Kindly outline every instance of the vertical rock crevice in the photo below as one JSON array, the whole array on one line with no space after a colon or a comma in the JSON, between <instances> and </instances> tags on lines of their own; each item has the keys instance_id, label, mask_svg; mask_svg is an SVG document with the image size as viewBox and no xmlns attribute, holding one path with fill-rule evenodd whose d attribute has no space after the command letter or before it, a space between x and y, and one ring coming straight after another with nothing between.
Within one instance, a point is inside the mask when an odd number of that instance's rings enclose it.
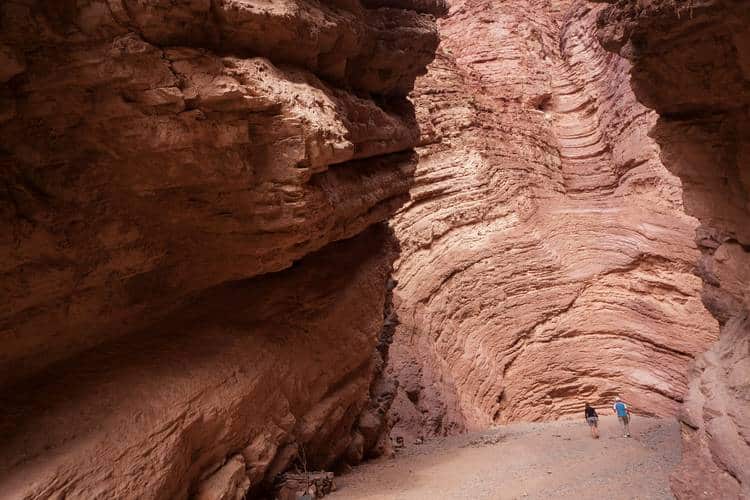
<instances>
[{"instance_id":1,"label":"vertical rock crevice","mask_svg":"<svg viewBox=\"0 0 750 500\"><path fill-rule=\"evenodd\" d=\"M438 23L442 41L438 56L412 92L423 137L410 200L391 221L402 250L394 268L398 285L393 294L400 321L391 354L391 370L401 383L393 408L397 435L442 434L518 420L551 420L580 412L584 400L603 407L618 393L644 415L676 415L687 386L686 373L691 360L718 337L718 325L701 303L700 281L692 272L700 252L692 237L699 222L684 213L681 182L661 163L659 145L647 135L658 115L639 104L629 85L629 63L603 50L596 37L597 14L603 7L575 1L465 1L450 2L450 13Z\"/></svg>"}]
</instances>

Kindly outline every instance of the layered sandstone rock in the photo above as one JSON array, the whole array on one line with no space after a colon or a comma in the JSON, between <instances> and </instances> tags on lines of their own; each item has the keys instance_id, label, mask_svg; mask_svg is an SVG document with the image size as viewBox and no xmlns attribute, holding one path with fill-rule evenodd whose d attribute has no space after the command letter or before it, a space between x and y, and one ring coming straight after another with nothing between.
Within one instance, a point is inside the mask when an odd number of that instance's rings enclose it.
<instances>
[{"instance_id":1,"label":"layered sandstone rock","mask_svg":"<svg viewBox=\"0 0 750 500\"><path fill-rule=\"evenodd\" d=\"M376 348L381 337L388 272L394 251L387 230L366 228L388 217L405 200L415 166L411 149L419 139L412 107L404 97L433 55L438 40L433 15L444 9L440 1L282 0L40 2L17 0L0 4L0 217L4 229L0 241L2 308L0 312L0 425L6 438L0 446L0 497L137 498L182 498L190 493L238 496L255 491L304 452L309 466L330 466L341 459L357 460L382 444L382 415L390 400L377 378L383 358Z\"/></svg>"},{"instance_id":2,"label":"layered sandstone rock","mask_svg":"<svg viewBox=\"0 0 750 500\"><path fill-rule=\"evenodd\" d=\"M599 20L599 32L603 45L633 61L632 78L633 88L641 101L658 112L660 117L652 133L660 146L665 165L683 180L686 211L700 219L702 224L695 235L702 252L697 272L704 280L703 301L722 325L720 340L698 360L691 370L690 388L681 416L683 424L684 462L673 478L673 490L679 498L750 498L750 297L750 78L750 5L742 1L705 0L682 2L652 0L637 2L620 0L603 12Z\"/></svg>"},{"instance_id":3,"label":"layered sandstone rock","mask_svg":"<svg viewBox=\"0 0 750 500\"><path fill-rule=\"evenodd\" d=\"M411 198L392 222L402 250L396 265L394 299L399 323L391 353L391 371L402 381L394 408L398 433L442 433L518 420L547 420L580 413L584 400L604 408L619 393L641 414L675 415L686 391L686 371L691 360L717 338L718 326L700 302L701 280L692 273L700 253L693 239L697 221L684 213L681 184L661 163L658 145L647 135L658 116L637 102L630 88L627 61L606 52L595 39L596 17L601 7L575 2L465 0L452 2L449 16L440 22L441 51L413 93L423 140Z\"/></svg>"},{"instance_id":4,"label":"layered sandstone rock","mask_svg":"<svg viewBox=\"0 0 750 500\"><path fill-rule=\"evenodd\" d=\"M114 497L183 498L205 479L212 485L216 474L257 489L265 476L273 478L303 451L309 467L332 466L357 436L357 419L368 404L368 389L379 360L373 349L382 321L383 291L389 270L385 230L378 227L351 240L330 245L284 272L220 285L204 291L147 330L102 345L4 394L3 442L0 466L0 495L4 498L47 498L64 494L71 498ZM238 454L246 464L242 482L226 472L224 463L235 463Z\"/></svg>"}]
</instances>

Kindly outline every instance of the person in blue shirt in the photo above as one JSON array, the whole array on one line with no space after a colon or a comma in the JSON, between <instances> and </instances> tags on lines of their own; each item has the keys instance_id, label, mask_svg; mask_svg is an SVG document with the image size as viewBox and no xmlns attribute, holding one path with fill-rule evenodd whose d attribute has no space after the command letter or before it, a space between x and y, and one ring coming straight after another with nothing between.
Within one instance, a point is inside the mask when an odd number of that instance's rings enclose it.
<instances>
[{"instance_id":1,"label":"person in blue shirt","mask_svg":"<svg viewBox=\"0 0 750 500\"><path fill-rule=\"evenodd\" d=\"M618 419L623 427L624 431L624 437L630 437L629 427L630 413L628 408L626 404L617 396L614 403L613 408L618 417Z\"/></svg>"}]
</instances>

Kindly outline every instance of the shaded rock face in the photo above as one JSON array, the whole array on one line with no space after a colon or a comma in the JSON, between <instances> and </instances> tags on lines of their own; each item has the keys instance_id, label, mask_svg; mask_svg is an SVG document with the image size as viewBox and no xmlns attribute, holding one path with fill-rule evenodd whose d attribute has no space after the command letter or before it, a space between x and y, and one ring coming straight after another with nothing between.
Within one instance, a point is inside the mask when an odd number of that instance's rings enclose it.
<instances>
[{"instance_id":1,"label":"shaded rock face","mask_svg":"<svg viewBox=\"0 0 750 500\"><path fill-rule=\"evenodd\" d=\"M52 497L62 492L73 498L114 497L181 498L205 478L214 489L214 474L226 475L224 461L236 462L235 455L243 457L246 477L253 486L285 469L303 448L309 466L330 466L345 453L357 430L357 420L368 404L368 389L379 361L373 348L382 322L383 291L389 270L387 230L376 227L351 240L336 243L304 259L288 270L252 279L223 284L207 290L147 330L95 348L67 363L58 365L3 395L4 408L13 410L2 419L2 430L9 438L2 443L0 493L3 498ZM242 483L229 473L232 483Z\"/></svg>"},{"instance_id":2,"label":"shaded rock face","mask_svg":"<svg viewBox=\"0 0 750 500\"><path fill-rule=\"evenodd\" d=\"M673 477L673 490L679 498L749 498L750 494L750 274L750 55L750 4L738 1L704 0L684 2L650 0L638 2L618 1L602 12L599 21L599 35L605 47L633 61L632 83L639 100L656 111L660 116L651 134L661 146L663 163L683 180L686 211L702 221L695 235L701 251L697 273L703 280L703 301L721 324L720 340L697 360L690 373L690 388L680 417L683 423L684 461Z\"/></svg>"},{"instance_id":3,"label":"shaded rock face","mask_svg":"<svg viewBox=\"0 0 750 500\"><path fill-rule=\"evenodd\" d=\"M451 2L450 14L440 22L441 48L427 75L418 80L413 96L423 136L411 199L394 217L392 225L402 248L395 267L394 302L399 322L390 353L390 370L401 382L393 409L397 434L442 434L516 420L550 420L582 412L584 400L605 408L618 393L642 414L675 415L686 391L686 373L691 360L718 338L718 324L701 303L701 280L692 273L701 254L693 238L698 222L684 213L681 181L663 165L658 145L648 134L658 116L637 101L629 84L629 62L602 49L596 37L596 17L603 6L577 2L467 0Z\"/></svg>"},{"instance_id":4,"label":"shaded rock face","mask_svg":"<svg viewBox=\"0 0 750 500\"><path fill-rule=\"evenodd\" d=\"M381 378L383 320L388 277L395 250L389 230L378 225L408 198L418 134L413 107L404 97L433 55L438 41L434 17L445 8L440 1L283 0L43 2L15 0L0 4L0 245L2 308L0 312L0 425L6 438L0 446L0 498L96 497L179 498L191 494L232 498L255 492L304 453L309 467L331 467L341 460L356 460L383 447L384 415L394 390Z\"/></svg>"}]
</instances>

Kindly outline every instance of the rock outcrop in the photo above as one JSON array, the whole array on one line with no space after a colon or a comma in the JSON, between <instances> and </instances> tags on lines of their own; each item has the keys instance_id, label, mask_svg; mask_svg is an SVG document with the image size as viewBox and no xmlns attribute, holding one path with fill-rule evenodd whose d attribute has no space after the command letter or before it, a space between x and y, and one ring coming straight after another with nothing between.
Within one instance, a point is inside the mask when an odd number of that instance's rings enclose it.
<instances>
[{"instance_id":1,"label":"rock outcrop","mask_svg":"<svg viewBox=\"0 0 750 500\"><path fill-rule=\"evenodd\" d=\"M427 75L419 79L413 95L423 138L411 198L391 222L402 249L395 266L394 302L399 324L392 347L390 371L402 382L394 407L397 434L440 434L516 420L550 420L581 413L584 400L604 408L620 393L640 414L675 415L684 397L689 362L717 338L718 325L701 303L701 282L692 272L700 253L693 237L698 221L684 213L681 182L663 166L658 145L648 134L658 116L637 102L629 85L629 62L604 50L596 39L596 19L603 6L582 2L519 0L505 1L469 0L451 2L450 14L440 22L441 48Z\"/></svg>"},{"instance_id":2,"label":"rock outcrop","mask_svg":"<svg viewBox=\"0 0 750 500\"><path fill-rule=\"evenodd\" d=\"M404 97L433 55L438 42L434 15L445 9L441 1L196 0L186 1L91 0L87 2L15 0L0 4L0 239L2 308L0 312L0 426L5 437L0 445L0 498L180 498L192 494L237 497L254 492L300 457L317 468L357 459L382 445L382 414L389 401L376 376L382 370L381 339L387 282L395 247L387 229L377 226L408 198L418 133L412 106Z\"/></svg>"},{"instance_id":3,"label":"rock outcrop","mask_svg":"<svg viewBox=\"0 0 750 500\"><path fill-rule=\"evenodd\" d=\"M750 124L750 6L747 2L726 0L697 0L686 2L651 0L636 2L619 0L602 12L599 22L599 36L605 47L633 61L632 83L639 100L660 114L652 134L661 147L664 164L683 180L686 211L699 219L702 224L695 233L701 253L697 272L704 282L703 301L721 324L720 340L694 364L690 374L690 387L682 413L684 453L683 463L673 477L673 490L679 498L750 498L750 313Z\"/></svg>"},{"instance_id":4,"label":"rock outcrop","mask_svg":"<svg viewBox=\"0 0 750 500\"><path fill-rule=\"evenodd\" d=\"M686 455L673 483L677 496L750 497L750 388L750 252L749 200L750 8L739 0L615 0L591 4L582 0L127 0L9 0L0 4L0 235L0 435L0 498L241 498L259 493L290 466L333 467L388 451L389 410L401 435L442 434L518 420L549 420L580 413L584 400L603 407L618 393L641 414L681 414ZM443 44L436 59L438 15Z\"/></svg>"}]
</instances>

